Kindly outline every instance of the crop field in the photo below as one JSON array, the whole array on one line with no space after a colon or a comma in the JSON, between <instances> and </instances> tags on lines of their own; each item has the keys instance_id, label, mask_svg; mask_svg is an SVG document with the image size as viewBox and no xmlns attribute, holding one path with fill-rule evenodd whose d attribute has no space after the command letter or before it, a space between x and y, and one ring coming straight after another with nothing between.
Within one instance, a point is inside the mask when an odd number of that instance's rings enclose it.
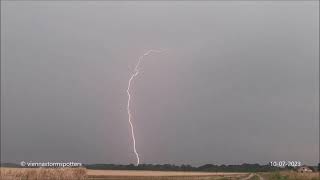
<instances>
[{"instance_id":1,"label":"crop field","mask_svg":"<svg viewBox=\"0 0 320 180\"><path fill-rule=\"evenodd\" d=\"M248 175L246 174L248 173L227 173L219 172L215 173L197 172L189 172L167 171L138 171L112 170L88 170L88 175L89 179L107 179L130 180L128 179L137 180L145 180L149 179L154 180L186 180L190 179L201 180L205 180L226 179L240 179Z\"/></svg>"},{"instance_id":2,"label":"crop field","mask_svg":"<svg viewBox=\"0 0 320 180\"><path fill-rule=\"evenodd\" d=\"M1 180L222 180L226 179L235 180L242 179L248 176L248 173L227 173L219 172L215 173L197 172L184 172L162 171L144 171L122 170L91 170L83 168L19 168L1 168Z\"/></svg>"},{"instance_id":3,"label":"crop field","mask_svg":"<svg viewBox=\"0 0 320 180\"><path fill-rule=\"evenodd\" d=\"M271 172L261 173L242 173L220 172L193 172L171 171L155 171L133 170L94 170L83 168L0 168L1 172L0 180L320 180L318 172L308 173L300 173L292 171Z\"/></svg>"},{"instance_id":4,"label":"crop field","mask_svg":"<svg viewBox=\"0 0 320 180\"><path fill-rule=\"evenodd\" d=\"M260 173L262 177L266 180L320 180L319 172L305 173L300 173L293 171L282 171L280 172L276 172L264 173Z\"/></svg>"}]
</instances>

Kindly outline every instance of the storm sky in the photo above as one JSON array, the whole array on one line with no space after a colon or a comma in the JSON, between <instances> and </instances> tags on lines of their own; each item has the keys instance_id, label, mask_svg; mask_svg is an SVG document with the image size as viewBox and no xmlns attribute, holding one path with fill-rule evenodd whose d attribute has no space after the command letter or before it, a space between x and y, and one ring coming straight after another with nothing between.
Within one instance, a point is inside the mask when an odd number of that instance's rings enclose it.
<instances>
[{"instance_id":1,"label":"storm sky","mask_svg":"<svg viewBox=\"0 0 320 180\"><path fill-rule=\"evenodd\" d=\"M42 2L1 1L1 162L41 161L64 162L71 161L85 163L109 163L126 164L135 162L126 108L127 98L126 90L128 81L139 56L151 49L167 49L164 53L147 56L142 63L142 71L133 83L131 106L138 150L142 163L162 163L201 165L209 163L214 164L266 163L270 161L291 160L301 161L304 165L318 163L319 123L319 10L317 1L300 2L296 1L260 1L200 2L186 1L160 2L130 1L126 2L100 1L93 2L81 1L56 2L50 1Z\"/></svg>"}]
</instances>

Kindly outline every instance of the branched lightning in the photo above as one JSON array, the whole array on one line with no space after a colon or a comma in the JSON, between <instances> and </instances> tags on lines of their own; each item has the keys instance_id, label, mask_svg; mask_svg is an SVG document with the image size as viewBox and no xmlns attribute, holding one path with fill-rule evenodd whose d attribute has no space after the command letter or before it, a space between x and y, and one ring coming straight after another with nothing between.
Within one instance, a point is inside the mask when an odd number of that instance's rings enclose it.
<instances>
[{"instance_id":1,"label":"branched lightning","mask_svg":"<svg viewBox=\"0 0 320 180\"><path fill-rule=\"evenodd\" d=\"M131 85L135 77L139 74L140 70L139 68L142 60L143 60L145 56L147 56L152 53L158 53L163 52L160 50L149 50L141 56L140 56L132 74L129 80L127 90L128 99L127 104L128 119L131 129L131 133L133 144L133 149L136 156L137 161L136 164L138 166L140 162L139 155L136 149L136 142L135 137L133 124L131 120L132 116L130 108L131 95L130 92Z\"/></svg>"}]
</instances>

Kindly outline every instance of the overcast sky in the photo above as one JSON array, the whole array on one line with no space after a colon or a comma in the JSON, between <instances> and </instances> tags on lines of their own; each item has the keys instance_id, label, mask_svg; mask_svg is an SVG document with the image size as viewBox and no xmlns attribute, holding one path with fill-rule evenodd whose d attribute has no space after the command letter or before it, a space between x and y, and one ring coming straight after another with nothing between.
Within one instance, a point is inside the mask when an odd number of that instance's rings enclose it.
<instances>
[{"instance_id":1,"label":"overcast sky","mask_svg":"<svg viewBox=\"0 0 320 180\"><path fill-rule=\"evenodd\" d=\"M317 1L299 2L284 1L280 2L217 2L194 2L190 1L172 2L117 2L107 1L89 2L85 1L53 2L1 2L1 158L3 162L38 161L71 161L85 163L111 163L126 164L135 162L126 108L127 98L126 90L128 81L139 56L151 49L168 49L163 53L153 54L143 59L141 74L135 79L132 89L132 111L138 150L142 163L166 163L199 165L209 163L215 164L266 163L270 161L291 160L301 161L304 165L318 163L319 123L319 68L319 10Z\"/></svg>"}]
</instances>

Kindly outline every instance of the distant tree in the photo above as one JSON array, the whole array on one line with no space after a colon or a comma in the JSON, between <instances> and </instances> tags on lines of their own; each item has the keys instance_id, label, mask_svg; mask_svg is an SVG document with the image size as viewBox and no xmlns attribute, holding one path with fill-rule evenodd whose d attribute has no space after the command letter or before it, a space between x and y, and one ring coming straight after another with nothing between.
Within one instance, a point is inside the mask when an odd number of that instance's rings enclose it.
<instances>
[{"instance_id":1,"label":"distant tree","mask_svg":"<svg viewBox=\"0 0 320 180\"><path fill-rule=\"evenodd\" d=\"M267 165L252 164L230 165L221 165L207 164L202 166L196 167L192 167L194 166L184 164L180 166L172 164L153 164L140 164L139 166L135 166L134 164L123 165L109 164L86 164L85 167L89 169L102 169L123 170L150 170L171 171L195 171L216 172L267 172L281 170L285 170L275 167L274 167ZM318 165L318 169L320 169L320 162Z\"/></svg>"}]
</instances>

